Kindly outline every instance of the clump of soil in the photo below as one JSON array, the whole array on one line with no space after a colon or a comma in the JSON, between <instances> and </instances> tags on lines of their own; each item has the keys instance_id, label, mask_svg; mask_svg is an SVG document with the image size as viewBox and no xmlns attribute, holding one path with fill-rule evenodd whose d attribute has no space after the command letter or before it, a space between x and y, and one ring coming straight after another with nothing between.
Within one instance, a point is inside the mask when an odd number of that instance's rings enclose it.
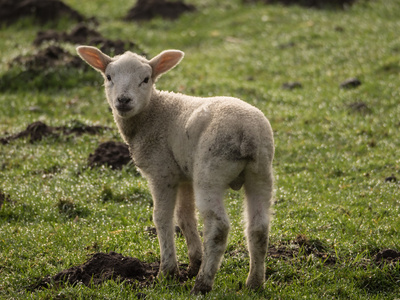
<instances>
[{"instance_id":1,"label":"clump of soil","mask_svg":"<svg viewBox=\"0 0 400 300\"><path fill-rule=\"evenodd\" d=\"M9 143L11 141L22 138L29 138L29 142L32 143L42 140L43 137L49 136L53 136L57 137L61 135L69 135L73 134L80 135L87 133L88 134L96 134L101 132L104 130L109 128L101 126L89 126L76 121L70 126L64 126L54 127L50 126L40 121L38 121L28 125L26 129L18 133L1 138L0 139L0 143L4 145Z\"/></svg>"},{"instance_id":2,"label":"clump of soil","mask_svg":"<svg viewBox=\"0 0 400 300\"><path fill-rule=\"evenodd\" d=\"M32 143L40 140L44 137L49 135L53 133L53 129L45 124L45 123L38 121L27 126L26 130L20 132L16 134L5 137L0 139L1 144L8 144L10 141L22 138L28 137L30 142Z\"/></svg>"},{"instance_id":3,"label":"clump of soil","mask_svg":"<svg viewBox=\"0 0 400 300\"><path fill-rule=\"evenodd\" d=\"M289 90L300 89L304 86L301 83L296 81L297 82L287 82L282 84L282 89Z\"/></svg>"},{"instance_id":4,"label":"clump of soil","mask_svg":"<svg viewBox=\"0 0 400 300\"><path fill-rule=\"evenodd\" d=\"M317 240L309 240L305 235L300 235L294 240L289 243L285 243L278 245L271 245L268 249L268 255L274 258L280 258L288 260L298 257L300 253L304 253L306 255L313 255L323 260L325 264L333 264L337 261L335 257L328 248L329 248L324 242Z\"/></svg>"},{"instance_id":5,"label":"clump of soil","mask_svg":"<svg viewBox=\"0 0 400 300\"><path fill-rule=\"evenodd\" d=\"M351 78L347 79L340 84L340 88L345 89L352 89L356 88L362 84L360 80L357 78Z\"/></svg>"},{"instance_id":6,"label":"clump of soil","mask_svg":"<svg viewBox=\"0 0 400 300\"><path fill-rule=\"evenodd\" d=\"M364 115L367 114L371 113L371 109L369 107L365 102L361 101L357 101L352 103L351 103L348 105L349 109L353 112L364 114Z\"/></svg>"},{"instance_id":7,"label":"clump of soil","mask_svg":"<svg viewBox=\"0 0 400 300\"><path fill-rule=\"evenodd\" d=\"M389 182L393 183L397 182L397 179L395 175L393 173L392 175L385 178L385 182Z\"/></svg>"},{"instance_id":8,"label":"clump of soil","mask_svg":"<svg viewBox=\"0 0 400 300\"><path fill-rule=\"evenodd\" d=\"M128 21L131 20L139 21L144 20L149 20L158 16L162 17L166 19L177 19L182 13L187 12L195 11L195 7L193 5L187 4L181 1L177 1L155 0L138 0L135 6L131 8L127 15L123 18Z\"/></svg>"},{"instance_id":9,"label":"clump of soil","mask_svg":"<svg viewBox=\"0 0 400 300\"><path fill-rule=\"evenodd\" d=\"M95 167L103 165L109 166L113 169L120 169L131 161L131 159L128 146L123 143L110 141L100 144L93 154L90 154L88 160L88 167Z\"/></svg>"},{"instance_id":10,"label":"clump of soil","mask_svg":"<svg viewBox=\"0 0 400 300\"><path fill-rule=\"evenodd\" d=\"M154 227L147 227L145 228L145 232L147 232L150 236L155 237L157 236L157 229ZM176 225L175 228L175 234L179 237L183 237L183 234L180 227Z\"/></svg>"},{"instance_id":11,"label":"clump of soil","mask_svg":"<svg viewBox=\"0 0 400 300\"><path fill-rule=\"evenodd\" d=\"M75 10L71 8L59 0L0 0L0 23L11 24L24 17L33 17L36 22L44 23L57 20L63 17L65 17L79 21L83 21L84 17Z\"/></svg>"},{"instance_id":12,"label":"clump of soil","mask_svg":"<svg viewBox=\"0 0 400 300\"><path fill-rule=\"evenodd\" d=\"M86 262L82 265L73 267L62 271L56 275L43 278L34 288L46 287L52 283L56 285L65 284L72 284L82 283L87 286L94 284L100 284L110 279L124 281L128 283L133 283L137 281L140 283L151 282L153 281L158 271L159 267L158 263L149 264L142 262L137 258L127 257L115 252L107 253L96 253Z\"/></svg>"},{"instance_id":13,"label":"clump of soil","mask_svg":"<svg viewBox=\"0 0 400 300\"><path fill-rule=\"evenodd\" d=\"M400 264L400 251L398 251L391 249L385 249L383 250L382 250L376 255L375 260L378 263L394 263L399 262Z\"/></svg>"},{"instance_id":14,"label":"clump of soil","mask_svg":"<svg viewBox=\"0 0 400 300\"><path fill-rule=\"evenodd\" d=\"M118 39L119 40L110 40L105 38L97 31L89 27L84 23L78 23L69 33L65 32L60 32L53 30L43 31L39 31L36 38L33 43L38 46L47 41L62 42L66 42L76 44L84 44L96 46L100 48L104 52L108 53L112 53L115 55L121 54L128 50L133 50L138 47L135 43ZM80 60L76 55L75 57Z\"/></svg>"},{"instance_id":15,"label":"clump of soil","mask_svg":"<svg viewBox=\"0 0 400 300\"><path fill-rule=\"evenodd\" d=\"M353 4L358 0L243 0L244 3L249 3L262 2L266 4L274 4L293 5L297 5L306 7L322 9L323 8L345 8Z\"/></svg>"},{"instance_id":16,"label":"clump of soil","mask_svg":"<svg viewBox=\"0 0 400 300\"><path fill-rule=\"evenodd\" d=\"M128 284L134 284L140 286L147 286L154 282L154 280L159 270L159 263L145 263L136 258L127 257L115 252L107 253L95 253L88 261L81 265L64 270L53 276L48 276L42 279L31 287L31 289L45 288L52 284L59 285L67 283L72 285L82 283L87 286L96 285L100 284L108 280L123 281ZM183 282L187 280L187 276L186 265L182 264L180 267L180 281Z\"/></svg>"},{"instance_id":17,"label":"clump of soil","mask_svg":"<svg viewBox=\"0 0 400 300\"><path fill-rule=\"evenodd\" d=\"M0 192L0 209L2 208L5 203L10 203L15 204L15 201L12 200L9 194L4 193L1 189Z\"/></svg>"}]
</instances>

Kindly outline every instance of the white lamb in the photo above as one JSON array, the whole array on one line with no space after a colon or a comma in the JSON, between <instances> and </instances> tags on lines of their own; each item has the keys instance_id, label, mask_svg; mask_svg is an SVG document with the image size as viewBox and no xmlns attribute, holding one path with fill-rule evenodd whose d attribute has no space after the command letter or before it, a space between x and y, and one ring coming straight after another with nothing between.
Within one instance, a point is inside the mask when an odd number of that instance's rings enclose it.
<instances>
[{"instance_id":1,"label":"white lamb","mask_svg":"<svg viewBox=\"0 0 400 300\"><path fill-rule=\"evenodd\" d=\"M236 98L224 97L201 98L157 90L154 85L158 77L178 64L184 56L183 52L176 50L164 51L149 61L143 57L130 52L111 58L96 48L87 46L79 46L77 51L83 60L100 72L104 76L106 96L121 135L129 146L132 158L139 169L148 180L154 203L153 215L158 235L161 253L161 260L159 276L173 276L179 274L174 241L174 215L186 239L190 261L188 271L190 276L197 276L192 294L206 293L212 289L213 282L227 244L228 231L230 227L229 220L224 208L224 192L229 186L238 191L244 184L246 200L247 227L246 232L250 255L250 269L246 284L249 288L260 289L265 279L265 259L267 248L273 185L272 163L274 154L273 132L267 119L260 110ZM203 247L198 233L195 206L204 220L204 243Z\"/></svg>"}]
</instances>

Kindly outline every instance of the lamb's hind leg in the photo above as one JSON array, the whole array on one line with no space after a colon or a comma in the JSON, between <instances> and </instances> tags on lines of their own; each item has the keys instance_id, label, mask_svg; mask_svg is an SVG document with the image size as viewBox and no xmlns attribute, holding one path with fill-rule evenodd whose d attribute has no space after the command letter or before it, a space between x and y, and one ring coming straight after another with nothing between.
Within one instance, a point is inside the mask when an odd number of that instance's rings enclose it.
<instances>
[{"instance_id":1,"label":"lamb's hind leg","mask_svg":"<svg viewBox=\"0 0 400 300\"><path fill-rule=\"evenodd\" d=\"M272 175L272 171L266 176L261 176L258 174L250 173L246 174L245 190L247 206L246 205L247 215L247 224L246 233L250 255L250 271L246 283L247 287L255 289L261 287L265 279L265 258L267 250L270 218L270 208L272 205L272 192L273 188Z\"/></svg>"},{"instance_id":2,"label":"lamb's hind leg","mask_svg":"<svg viewBox=\"0 0 400 300\"><path fill-rule=\"evenodd\" d=\"M204 221L204 252L203 259L192 293L196 294L200 293L204 294L211 291L214 279L222 258L224 252L226 248L227 240L229 229L229 221L223 205L224 188L208 185L200 186L195 186L195 193L196 203L199 210Z\"/></svg>"},{"instance_id":3,"label":"lamb's hind leg","mask_svg":"<svg viewBox=\"0 0 400 300\"><path fill-rule=\"evenodd\" d=\"M180 185L178 189L177 206L175 213L177 222L182 231L186 241L188 249L189 261L188 276L191 278L196 276L199 270L201 264L202 258L202 245L199 234L197 228L197 221L195 209L195 204L192 183L186 183Z\"/></svg>"}]
</instances>

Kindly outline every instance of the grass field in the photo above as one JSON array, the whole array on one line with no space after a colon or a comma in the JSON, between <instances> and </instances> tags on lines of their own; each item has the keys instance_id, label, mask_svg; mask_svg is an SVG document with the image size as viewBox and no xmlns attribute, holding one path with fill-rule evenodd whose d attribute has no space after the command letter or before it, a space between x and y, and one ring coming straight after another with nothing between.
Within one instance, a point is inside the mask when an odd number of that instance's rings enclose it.
<instances>
[{"instance_id":1,"label":"grass field","mask_svg":"<svg viewBox=\"0 0 400 300\"><path fill-rule=\"evenodd\" d=\"M180 65L159 80L156 87L200 96L227 95L238 97L258 107L269 118L275 134L275 212L270 238L270 249L281 249L281 255L270 255L266 258L267 280L262 291L249 291L244 286L249 262L242 226L242 192L227 191L226 202L232 225L228 247L212 292L204 298L216 299L400 299L400 259L377 261L376 254L385 249L400 250L400 6L397 0L360 1L346 10L312 9L296 6L267 5L259 4L245 5L240 1L186 0L198 7L196 12L184 14L174 22L159 18L139 23L121 21L123 17L134 4L134 0L92 1L65 0L64 2L87 17L95 16L99 24L96 28L104 37L135 42L150 58L165 49L179 49L187 53ZM20 132L33 122L40 121L52 126L100 125L112 128L99 134L49 136L31 144L27 138L0 145L0 191L5 199L0 209L0 299L133 299L144 294L150 299L187 299L194 282L163 281L150 286L136 289L113 280L98 286L66 285L34 290L28 288L41 278L84 263L92 253L113 251L148 262L159 260L158 240L145 230L152 225L152 202L146 183L131 164L120 170L87 167L87 158L101 142L120 139L104 97L101 78L94 70L54 69L45 76L37 74L28 81L19 75L26 66L8 66L16 56L34 54L38 50L32 43L38 31L50 29L68 31L77 23L69 18L38 26L32 19L23 19L13 25L2 25L0 32L0 98L0 138ZM188 263L184 238L176 237L178 261ZM356 76L362 84L355 88L339 88L342 82ZM284 83L301 82L301 88L283 88ZM64 43L63 47L75 55L74 44Z\"/></svg>"}]
</instances>

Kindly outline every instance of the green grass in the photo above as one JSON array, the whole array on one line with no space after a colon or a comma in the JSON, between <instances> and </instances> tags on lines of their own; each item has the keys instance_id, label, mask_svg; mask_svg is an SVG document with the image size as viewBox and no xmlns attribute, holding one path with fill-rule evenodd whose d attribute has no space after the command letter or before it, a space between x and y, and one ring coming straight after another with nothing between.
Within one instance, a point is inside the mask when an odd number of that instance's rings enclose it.
<instances>
[{"instance_id":1,"label":"green grass","mask_svg":"<svg viewBox=\"0 0 400 300\"><path fill-rule=\"evenodd\" d=\"M86 16L97 16L99 23L98 30L107 38L134 41L151 57L168 48L182 49L186 55L180 66L161 78L157 85L161 89L173 90L199 96L228 95L239 97L261 109L270 120L275 132L276 154L274 165L276 181L276 202L270 244L293 250L293 258L266 258L267 278L263 291L255 292L243 288L249 263L242 227L242 193L228 192L226 201L232 224L228 248L209 299L398 299L400 294L400 264L379 265L373 261L377 252L388 248L400 250L400 104L400 18L400 7L397 0L361 1L348 10L317 10L276 5L244 5L239 1L186 1L197 5L198 12L184 15L176 21L155 20L139 23L126 23L120 20L135 1L64 1ZM148 226L153 226L151 197L145 180L136 174L134 167L128 166L121 171L87 168L87 158L101 142L120 139L105 100L100 76L93 70L81 71L62 69L49 71L51 83L46 86L39 74L35 82L15 81L12 89L4 87L0 93L0 137L19 132L32 122L40 120L52 126L67 125L76 120L85 124L108 126L114 128L97 135L49 137L32 144L23 139L0 146L0 190L11 197L0 210L0 299L98 299L135 298L139 292L147 295L148 299L186 299L194 282L190 280L183 285L173 281L166 281L139 290L111 281L99 286L64 286L32 291L27 288L39 278L85 262L91 253L114 251L149 262L159 260L158 241L144 230ZM45 29L70 30L75 24L69 20L40 26L27 19L0 29L0 80L24 70L17 67L9 68L8 64L15 56L35 53L33 42L37 31ZM297 248L294 242L298 236L305 236L314 246L335 258L335 263L329 263L317 255ZM357 89L339 89L340 83L351 77L358 77L362 83ZM176 238L179 261L187 262L185 240L180 237ZM291 90L282 89L282 83L300 81L303 88ZM369 109L363 112L351 109L350 104L363 101ZM385 182L391 174L398 178L397 182ZM64 45L72 54L75 45Z\"/></svg>"}]
</instances>

